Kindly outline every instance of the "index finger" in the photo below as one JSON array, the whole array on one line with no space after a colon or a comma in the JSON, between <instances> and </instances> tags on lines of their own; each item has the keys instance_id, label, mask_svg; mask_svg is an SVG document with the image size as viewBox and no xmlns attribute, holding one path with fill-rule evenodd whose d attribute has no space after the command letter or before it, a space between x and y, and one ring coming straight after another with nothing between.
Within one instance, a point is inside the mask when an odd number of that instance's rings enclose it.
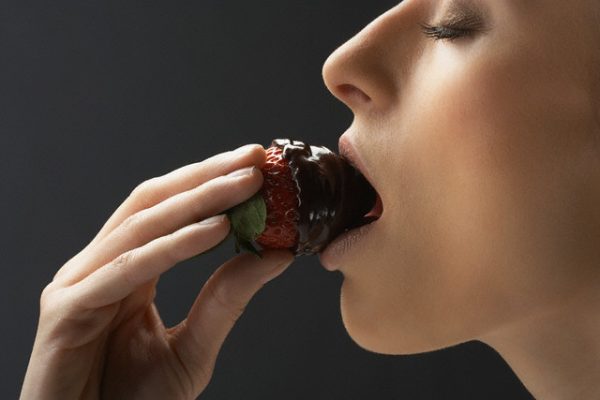
<instances>
[{"instance_id":1,"label":"index finger","mask_svg":"<svg viewBox=\"0 0 600 400\"><path fill-rule=\"evenodd\" d=\"M206 182L219 176L224 175L248 165L254 165L261 166L265 163L266 155L264 148L259 144L249 144L232 151L221 153L199 162L187 165L161 176L146 181L135 188L131 194L117 209L104 225L88 246L95 244L105 237L128 217L144 209L149 208L177 194L194 188ZM231 157L232 153L237 153L238 157Z\"/></svg>"}]
</instances>

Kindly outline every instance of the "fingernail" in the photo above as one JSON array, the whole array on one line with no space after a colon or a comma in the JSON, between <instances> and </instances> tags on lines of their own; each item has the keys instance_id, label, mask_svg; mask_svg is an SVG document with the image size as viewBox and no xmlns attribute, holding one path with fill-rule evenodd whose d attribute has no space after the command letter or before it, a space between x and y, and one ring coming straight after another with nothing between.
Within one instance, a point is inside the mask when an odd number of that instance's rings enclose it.
<instances>
[{"instance_id":1,"label":"fingernail","mask_svg":"<svg viewBox=\"0 0 600 400\"><path fill-rule=\"evenodd\" d=\"M227 175L227 177L240 177L244 176L251 175L256 167L254 166L250 167L248 167L237 170L232 172Z\"/></svg>"},{"instance_id":2,"label":"fingernail","mask_svg":"<svg viewBox=\"0 0 600 400\"><path fill-rule=\"evenodd\" d=\"M204 220L198 223L200 225L214 225L223 222L226 217L226 215L217 215Z\"/></svg>"}]
</instances>

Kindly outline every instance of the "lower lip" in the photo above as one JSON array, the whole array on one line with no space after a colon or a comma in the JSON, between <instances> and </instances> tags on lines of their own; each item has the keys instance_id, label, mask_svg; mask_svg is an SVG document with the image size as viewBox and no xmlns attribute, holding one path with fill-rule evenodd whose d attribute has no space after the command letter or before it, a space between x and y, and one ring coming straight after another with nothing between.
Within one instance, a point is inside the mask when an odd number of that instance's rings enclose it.
<instances>
[{"instance_id":1,"label":"lower lip","mask_svg":"<svg viewBox=\"0 0 600 400\"><path fill-rule=\"evenodd\" d=\"M340 235L327 246L324 251L319 254L319 258L322 265L329 271L333 271L338 269L344 257L354 249L361 247L361 242L365 239L369 232L373 230L374 226L377 222L377 221L346 232Z\"/></svg>"}]
</instances>

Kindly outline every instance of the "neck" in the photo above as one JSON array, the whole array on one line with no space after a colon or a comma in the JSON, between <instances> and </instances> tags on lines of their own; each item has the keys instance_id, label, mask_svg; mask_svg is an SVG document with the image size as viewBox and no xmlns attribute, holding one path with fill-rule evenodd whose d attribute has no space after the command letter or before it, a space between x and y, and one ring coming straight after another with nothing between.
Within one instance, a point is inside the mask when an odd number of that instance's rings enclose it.
<instances>
[{"instance_id":1,"label":"neck","mask_svg":"<svg viewBox=\"0 0 600 400\"><path fill-rule=\"evenodd\" d=\"M593 294L580 294L577 299L549 312L537 315L501 328L480 339L496 350L502 356L522 382L537 400L600 399L600 300L599 290Z\"/></svg>"}]
</instances>

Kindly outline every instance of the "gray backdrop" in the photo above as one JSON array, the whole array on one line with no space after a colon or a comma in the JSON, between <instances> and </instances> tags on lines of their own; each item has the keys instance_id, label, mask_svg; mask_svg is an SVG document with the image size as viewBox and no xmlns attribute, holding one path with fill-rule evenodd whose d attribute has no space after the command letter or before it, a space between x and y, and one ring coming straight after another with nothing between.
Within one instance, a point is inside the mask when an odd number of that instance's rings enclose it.
<instances>
[{"instance_id":1,"label":"gray backdrop","mask_svg":"<svg viewBox=\"0 0 600 400\"><path fill-rule=\"evenodd\" d=\"M148 178L252 141L268 145L273 137L292 137L337 149L337 138L351 122L351 113L327 92L321 80L321 67L328 54L376 16L397 3L393 1L309 0L82 1L3 0L0 6L0 129L2 286L0 290L3 327L0 333L4 349L1 359L0 390L1 398L17 398L35 333L39 293L60 266L85 245L136 184ZM531 399L503 360L491 348L476 342L425 355L396 357L371 354L356 346L344 331L339 311L340 274L326 272L315 257L302 257L279 279L267 285L253 300L223 346L211 384L201 399ZM157 302L167 326L183 318L206 278L233 253L230 247L205 257L179 266L160 279Z\"/></svg>"}]
</instances>

